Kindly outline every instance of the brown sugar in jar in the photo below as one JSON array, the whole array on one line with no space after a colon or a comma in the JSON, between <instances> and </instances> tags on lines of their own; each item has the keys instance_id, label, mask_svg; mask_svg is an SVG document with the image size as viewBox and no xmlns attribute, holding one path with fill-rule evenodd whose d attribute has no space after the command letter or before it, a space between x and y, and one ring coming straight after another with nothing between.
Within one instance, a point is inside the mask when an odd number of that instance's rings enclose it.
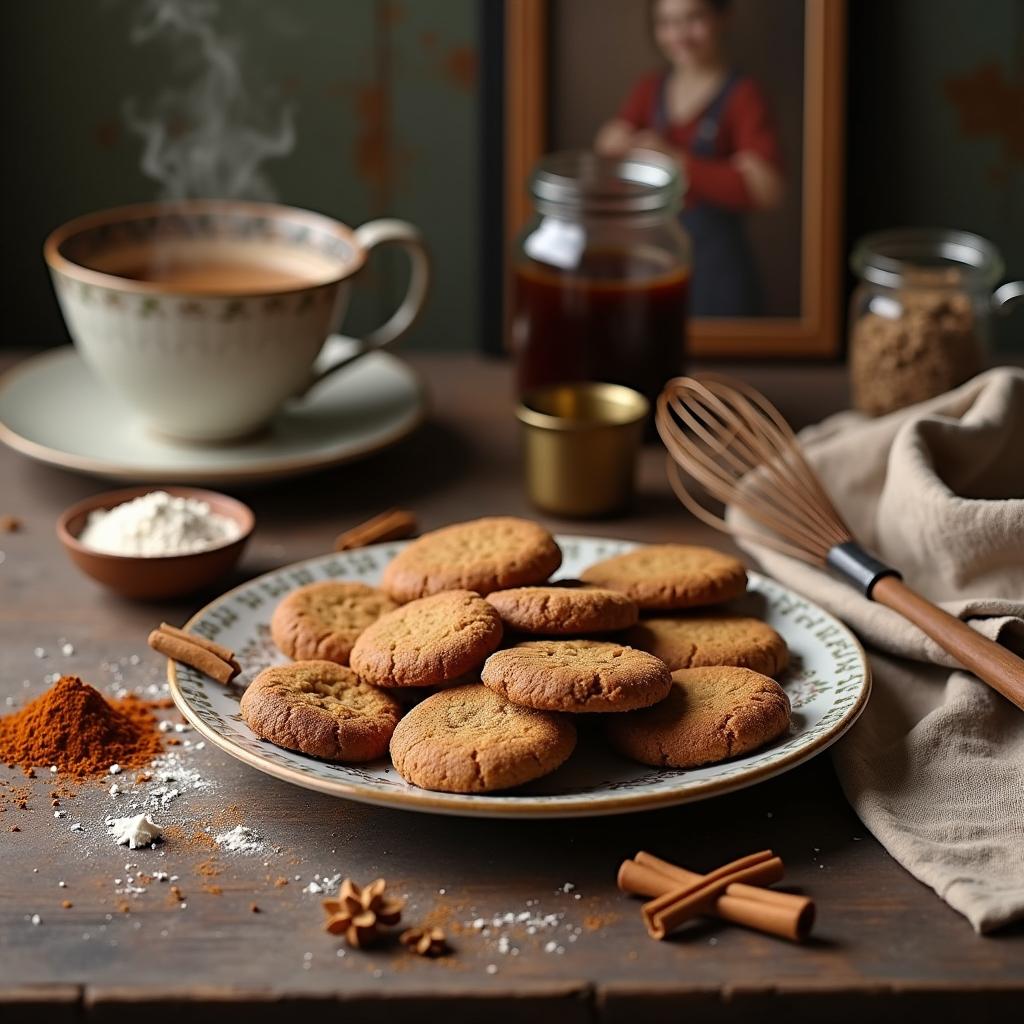
<instances>
[{"instance_id":1,"label":"brown sugar in jar","mask_svg":"<svg viewBox=\"0 0 1024 1024\"><path fill-rule=\"evenodd\" d=\"M964 383L984 368L993 313L1024 295L1024 284L1015 281L992 291L1003 272L1003 261L997 249L984 238L967 232L941 229L899 229L866 236L854 247L850 266L860 280L850 300L849 364L853 407L871 415L881 415L933 397Z\"/></svg>"}]
</instances>

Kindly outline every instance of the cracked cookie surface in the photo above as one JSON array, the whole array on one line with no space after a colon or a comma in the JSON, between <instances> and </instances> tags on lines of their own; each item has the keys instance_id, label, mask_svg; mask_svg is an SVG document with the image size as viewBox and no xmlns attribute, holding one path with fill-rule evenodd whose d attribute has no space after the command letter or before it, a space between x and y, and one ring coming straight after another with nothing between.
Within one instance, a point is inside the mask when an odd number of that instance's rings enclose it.
<instances>
[{"instance_id":1,"label":"cracked cookie surface","mask_svg":"<svg viewBox=\"0 0 1024 1024\"><path fill-rule=\"evenodd\" d=\"M492 655L485 663L481 675L484 684L514 703L538 709L569 712L621 712L646 707L663 699L671 687L670 672L663 662L648 653L614 643L590 640L539 640L523 642Z\"/></svg>"},{"instance_id":2,"label":"cracked cookie surface","mask_svg":"<svg viewBox=\"0 0 1024 1024\"><path fill-rule=\"evenodd\" d=\"M287 595L275 608L271 622L271 635L276 647L295 660L328 660L344 665L348 664L352 647L359 635L382 615L399 606L382 591L358 582L324 581L304 586Z\"/></svg>"},{"instance_id":3,"label":"cracked cookie surface","mask_svg":"<svg viewBox=\"0 0 1024 1024\"><path fill-rule=\"evenodd\" d=\"M692 768L715 763L753 751L786 732L790 722L790 704L787 695L775 681L759 673L736 667L704 667L678 670L672 673L672 685L668 697L659 705L609 720L607 728L610 741L619 752L636 761L659 767Z\"/></svg>"},{"instance_id":4,"label":"cracked cookie surface","mask_svg":"<svg viewBox=\"0 0 1024 1024\"><path fill-rule=\"evenodd\" d=\"M636 623L639 613L637 606L628 596L613 590L588 586L561 586L554 585L513 588L488 594L487 600L498 610L506 627L526 633L545 635L572 635L607 632L625 629Z\"/></svg>"},{"instance_id":5,"label":"cracked cookie surface","mask_svg":"<svg viewBox=\"0 0 1024 1024\"><path fill-rule=\"evenodd\" d=\"M550 533L538 524L514 517L488 517L453 525L425 534L398 553L386 567L381 580L381 587L398 601L403 602L450 589L466 589L484 595L501 589L545 582L561 563L561 552Z\"/></svg>"},{"instance_id":6,"label":"cracked cookie surface","mask_svg":"<svg viewBox=\"0 0 1024 1024\"><path fill-rule=\"evenodd\" d=\"M377 686L396 687L435 686L453 682L477 668L502 640L502 625L498 612L479 595L467 590L452 590L415 600L381 617L361 634L352 649L350 663L363 679Z\"/></svg>"},{"instance_id":7,"label":"cracked cookie surface","mask_svg":"<svg viewBox=\"0 0 1024 1024\"><path fill-rule=\"evenodd\" d=\"M710 548L675 544L646 545L596 563L580 574L584 581L623 592L633 599L641 609L673 610L718 603L737 597L745 592L747 579L743 564L736 558Z\"/></svg>"},{"instance_id":8,"label":"cracked cookie surface","mask_svg":"<svg viewBox=\"0 0 1024 1024\"><path fill-rule=\"evenodd\" d=\"M435 694L414 707L400 722L391 740L391 756L395 768L408 782L425 789L458 793L479 793L512 788L551 773L567 759L576 745L576 730L571 721L562 716L515 705L478 683L451 688Z\"/></svg>"},{"instance_id":9,"label":"cracked cookie surface","mask_svg":"<svg viewBox=\"0 0 1024 1024\"><path fill-rule=\"evenodd\" d=\"M386 693L362 681L352 669L325 660L311 660L266 668L256 677L243 694L240 705L240 714L255 734L280 746L330 761L359 762L372 760L385 754L392 734L401 716L400 705Z\"/></svg>"},{"instance_id":10,"label":"cracked cookie surface","mask_svg":"<svg viewBox=\"0 0 1024 1024\"><path fill-rule=\"evenodd\" d=\"M758 618L724 614L714 616L700 615L648 618L632 628L624 637L626 643L659 657L671 670L708 666L734 666L747 668L773 678L781 673L788 663L788 651L785 641L776 631Z\"/></svg>"}]
</instances>

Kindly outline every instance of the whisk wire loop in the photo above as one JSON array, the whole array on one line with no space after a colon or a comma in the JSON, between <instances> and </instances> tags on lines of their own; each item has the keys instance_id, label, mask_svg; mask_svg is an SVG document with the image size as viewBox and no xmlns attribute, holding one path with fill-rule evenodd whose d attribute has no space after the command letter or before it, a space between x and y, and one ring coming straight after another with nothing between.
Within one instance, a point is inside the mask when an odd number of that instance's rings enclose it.
<instances>
[{"instance_id":1,"label":"whisk wire loop","mask_svg":"<svg viewBox=\"0 0 1024 1024\"><path fill-rule=\"evenodd\" d=\"M756 391L718 375L710 374L695 378L677 378L669 383L657 402L657 426L670 455L669 482L682 503L697 517L718 529L732 530L811 563L823 563L830 549L850 539L850 532L800 451L797 439L780 413ZM713 499L736 506L772 532L768 535L733 528L699 501L684 479L681 468Z\"/></svg>"}]
</instances>

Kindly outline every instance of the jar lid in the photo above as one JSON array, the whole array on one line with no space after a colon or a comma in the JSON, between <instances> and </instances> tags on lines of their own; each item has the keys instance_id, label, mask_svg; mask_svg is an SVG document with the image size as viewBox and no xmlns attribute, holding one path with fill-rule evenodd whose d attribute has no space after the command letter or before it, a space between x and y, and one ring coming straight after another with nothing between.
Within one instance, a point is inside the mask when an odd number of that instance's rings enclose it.
<instances>
[{"instance_id":1,"label":"jar lid","mask_svg":"<svg viewBox=\"0 0 1024 1024\"><path fill-rule=\"evenodd\" d=\"M582 210L594 213L618 213L649 212L676 208L685 189L680 167L672 158L652 150L634 150L621 157L606 157L585 149L548 154L539 162L530 184L530 191L539 205Z\"/></svg>"},{"instance_id":2,"label":"jar lid","mask_svg":"<svg viewBox=\"0 0 1024 1024\"><path fill-rule=\"evenodd\" d=\"M908 228L878 232L864 236L855 246L850 258L851 269L864 280L887 287L900 287L904 282L907 274L919 270L935 271L937 275L929 279L929 287L941 287L944 283L951 287L961 287L969 281L991 287L1001 278L1004 268L1002 257L995 245L981 236L965 231L936 228ZM952 271L949 282L944 282L939 275L943 271Z\"/></svg>"}]
</instances>

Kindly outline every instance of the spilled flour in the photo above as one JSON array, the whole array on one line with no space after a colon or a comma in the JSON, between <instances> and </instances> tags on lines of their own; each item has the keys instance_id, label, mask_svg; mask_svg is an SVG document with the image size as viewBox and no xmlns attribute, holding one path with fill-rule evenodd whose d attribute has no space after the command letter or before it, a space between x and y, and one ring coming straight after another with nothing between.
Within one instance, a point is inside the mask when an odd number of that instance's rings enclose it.
<instances>
[{"instance_id":1,"label":"spilled flour","mask_svg":"<svg viewBox=\"0 0 1024 1024\"><path fill-rule=\"evenodd\" d=\"M214 837L217 844L223 849L233 852L238 852L250 854L263 852L265 848L264 837L248 826L238 825L228 831L218 834Z\"/></svg>"}]
</instances>

